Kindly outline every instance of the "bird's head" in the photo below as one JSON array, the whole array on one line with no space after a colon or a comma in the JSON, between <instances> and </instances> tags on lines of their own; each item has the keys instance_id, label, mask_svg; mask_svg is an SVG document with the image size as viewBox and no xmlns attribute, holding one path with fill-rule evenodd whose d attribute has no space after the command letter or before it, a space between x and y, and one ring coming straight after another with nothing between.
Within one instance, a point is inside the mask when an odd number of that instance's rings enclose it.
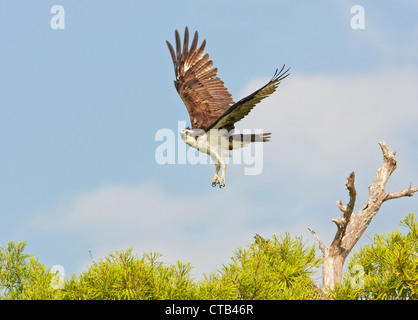
<instances>
[{"instance_id":1,"label":"bird's head","mask_svg":"<svg viewBox=\"0 0 418 320\"><path fill-rule=\"evenodd\" d=\"M192 145L194 143L195 139L193 133L193 131L188 127L187 127L179 133L183 141L189 145Z\"/></svg>"},{"instance_id":2,"label":"bird's head","mask_svg":"<svg viewBox=\"0 0 418 320\"><path fill-rule=\"evenodd\" d=\"M204 134L204 131L202 130L191 129L188 127L187 127L179 133L183 141L187 144L191 146L192 146L196 143L196 139L200 136Z\"/></svg>"}]
</instances>

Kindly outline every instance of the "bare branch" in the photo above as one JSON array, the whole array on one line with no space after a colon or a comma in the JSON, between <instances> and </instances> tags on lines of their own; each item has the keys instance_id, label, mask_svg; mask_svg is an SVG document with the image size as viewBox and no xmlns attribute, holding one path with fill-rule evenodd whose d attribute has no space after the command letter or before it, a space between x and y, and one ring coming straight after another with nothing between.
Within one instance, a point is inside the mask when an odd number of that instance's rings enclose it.
<instances>
[{"instance_id":1,"label":"bare branch","mask_svg":"<svg viewBox=\"0 0 418 320\"><path fill-rule=\"evenodd\" d=\"M383 140L379 142L379 147L380 145L383 155L383 163L382 167L378 169L375 178L369 191L377 190L376 188L385 190L384 188L390 176L397 167L396 152L392 151L387 147L386 143Z\"/></svg>"},{"instance_id":2,"label":"bare branch","mask_svg":"<svg viewBox=\"0 0 418 320\"><path fill-rule=\"evenodd\" d=\"M350 199L348 205L347 203L347 208L345 212L344 213L345 219L347 222L347 224L349 220L354 208L356 197L356 190L354 186L354 182L355 174L356 173L352 172L347 179L348 181L346 185L347 190L348 188L349 193L349 197Z\"/></svg>"},{"instance_id":3,"label":"bare branch","mask_svg":"<svg viewBox=\"0 0 418 320\"><path fill-rule=\"evenodd\" d=\"M341 200L340 201L336 201L337 205L342 212L345 213L346 209L347 209L343 204Z\"/></svg>"},{"instance_id":4,"label":"bare branch","mask_svg":"<svg viewBox=\"0 0 418 320\"><path fill-rule=\"evenodd\" d=\"M343 216L339 218L333 218L331 221L335 223L337 225L338 229L342 229L346 223L346 222Z\"/></svg>"},{"instance_id":5,"label":"bare branch","mask_svg":"<svg viewBox=\"0 0 418 320\"><path fill-rule=\"evenodd\" d=\"M346 221L349 221L349 216L352 214L356 198L356 191L354 186L354 182L355 174L353 171L347 178L348 181L345 188L349 190L349 202L347 205L347 207L343 205L342 201L341 200L336 202L338 204L337 205L344 215Z\"/></svg>"},{"instance_id":6,"label":"bare branch","mask_svg":"<svg viewBox=\"0 0 418 320\"><path fill-rule=\"evenodd\" d=\"M333 242L331 246L340 246L341 241L344 236L349 222L354 208L356 197L356 190L354 186L355 173L352 171L347 179L346 188L349 192L349 203L345 207L340 199L339 203L337 200L337 205L343 213L342 217L337 218L333 218L332 221L337 225L338 229Z\"/></svg>"},{"instance_id":7,"label":"bare branch","mask_svg":"<svg viewBox=\"0 0 418 320\"><path fill-rule=\"evenodd\" d=\"M386 201L388 200L402 197L406 196L411 197L416 192L418 192L418 187L416 187L412 188L412 184L411 183L407 190L403 190L401 189L400 191L391 193L387 193L385 199L382 201Z\"/></svg>"},{"instance_id":8,"label":"bare branch","mask_svg":"<svg viewBox=\"0 0 418 320\"><path fill-rule=\"evenodd\" d=\"M317 241L319 245L320 250L325 254L325 246L324 244L318 236L314 230L308 227L308 229L313 235Z\"/></svg>"},{"instance_id":9,"label":"bare branch","mask_svg":"<svg viewBox=\"0 0 418 320\"><path fill-rule=\"evenodd\" d=\"M96 263L92 255L92 253L90 249L89 251L90 257L94 264L96 264Z\"/></svg>"}]
</instances>

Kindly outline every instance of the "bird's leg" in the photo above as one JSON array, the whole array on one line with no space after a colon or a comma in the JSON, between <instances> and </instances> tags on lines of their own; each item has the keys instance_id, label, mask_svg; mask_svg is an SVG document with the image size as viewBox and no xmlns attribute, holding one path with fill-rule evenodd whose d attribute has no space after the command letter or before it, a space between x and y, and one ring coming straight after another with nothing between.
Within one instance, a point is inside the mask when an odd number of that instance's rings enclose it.
<instances>
[{"instance_id":1,"label":"bird's leg","mask_svg":"<svg viewBox=\"0 0 418 320\"><path fill-rule=\"evenodd\" d=\"M221 163L222 170L221 175L219 182L219 186L220 188L225 187L225 179L226 165L225 161L222 160Z\"/></svg>"},{"instance_id":2,"label":"bird's leg","mask_svg":"<svg viewBox=\"0 0 418 320\"><path fill-rule=\"evenodd\" d=\"M219 182L219 178L218 174L220 169L220 165L218 164L216 164L216 169L215 174L212 181L212 187L215 187Z\"/></svg>"},{"instance_id":3,"label":"bird's leg","mask_svg":"<svg viewBox=\"0 0 418 320\"><path fill-rule=\"evenodd\" d=\"M221 188L225 186L225 178L226 164L224 160L221 155L213 151L209 153L213 161L216 166L216 169L214 177L212 181L212 185L214 188L218 183L220 188ZM222 168L221 178L220 179L218 173L221 168Z\"/></svg>"}]
</instances>

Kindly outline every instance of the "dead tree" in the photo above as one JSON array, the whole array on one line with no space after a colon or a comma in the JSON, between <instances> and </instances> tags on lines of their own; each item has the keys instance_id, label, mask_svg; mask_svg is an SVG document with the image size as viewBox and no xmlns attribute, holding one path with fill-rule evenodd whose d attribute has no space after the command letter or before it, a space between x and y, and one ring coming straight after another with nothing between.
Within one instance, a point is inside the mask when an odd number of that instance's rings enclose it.
<instances>
[{"instance_id":1,"label":"dead tree","mask_svg":"<svg viewBox=\"0 0 418 320\"><path fill-rule=\"evenodd\" d=\"M390 176L397 167L396 153L390 150L383 140L379 144L383 153L383 165L377 171L372 185L368 187L369 191L369 196L356 215L353 213L356 197L356 191L354 184L355 175L353 171L347 179L346 187L349 193L349 201L346 207L341 201L337 201L337 205L342 212L341 216L332 220L337 226L337 231L333 241L330 246L325 246L313 229L308 228L318 242L320 250L323 252L323 288L324 292L328 292L337 283L341 282L342 278L342 271L345 260L370 223L372 219L378 212L381 206L385 201L406 196L410 197L418 191L417 187L412 188L411 184L407 190L401 190L397 192L389 193L385 191L386 184Z\"/></svg>"}]
</instances>

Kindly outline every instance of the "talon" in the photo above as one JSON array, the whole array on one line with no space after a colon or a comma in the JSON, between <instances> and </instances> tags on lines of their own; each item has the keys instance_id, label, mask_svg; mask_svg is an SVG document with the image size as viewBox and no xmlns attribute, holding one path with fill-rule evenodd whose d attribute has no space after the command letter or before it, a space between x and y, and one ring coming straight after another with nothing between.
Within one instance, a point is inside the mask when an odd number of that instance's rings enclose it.
<instances>
[{"instance_id":1,"label":"talon","mask_svg":"<svg viewBox=\"0 0 418 320\"><path fill-rule=\"evenodd\" d=\"M212 187L215 187L218 183L219 185L219 178L217 174L216 173L212 181Z\"/></svg>"},{"instance_id":2,"label":"talon","mask_svg":"<svg viewBox=\"0 0 418 320\"><path fill-rule=\"evenodd\" d=\"M225 178L223 174L219 180L219 187L221 188L225 187Z\"/></svg>"}]
</instances>

